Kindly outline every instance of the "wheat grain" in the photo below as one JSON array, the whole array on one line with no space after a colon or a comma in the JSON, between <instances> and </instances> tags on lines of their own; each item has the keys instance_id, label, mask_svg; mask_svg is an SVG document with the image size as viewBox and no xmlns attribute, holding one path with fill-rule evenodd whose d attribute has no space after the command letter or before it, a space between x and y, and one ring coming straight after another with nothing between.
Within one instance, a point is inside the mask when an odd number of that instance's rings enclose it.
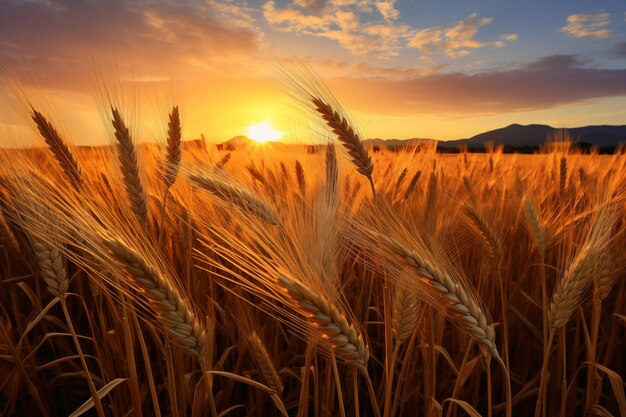
<instances>
[{"instance_id":1,"label":"wheat grain","mask_svg":"<svg viewBox=\"0 0 626 417\"><path fill-rule=\"evenodd\" d=\"M369 350L362 337L339 309L334 304L313 292L303 284L283 275L278 278L277 282L287 293L295 306L307 320L311 327L311 331L319 335L321 339L336 355L344 360L349 364L364 369L369 359Z\"/></svg>"}]
</instances>

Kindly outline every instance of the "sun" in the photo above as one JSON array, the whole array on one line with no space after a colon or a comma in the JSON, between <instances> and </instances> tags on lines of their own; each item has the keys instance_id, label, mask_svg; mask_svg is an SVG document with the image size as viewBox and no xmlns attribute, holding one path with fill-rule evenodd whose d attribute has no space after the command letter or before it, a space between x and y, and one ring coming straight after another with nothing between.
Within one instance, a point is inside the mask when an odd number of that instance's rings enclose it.
<instances>
[{"instance_id":1,"label":"sun","mask_svg":"<svg viewBox=\"0 0 626 417\"><path fill-rule=\"evenodd\" d=\"M262 122L252 125L248 126L246 129L246 136L255 141L261 143L278 141L283 135L283 133L274 129L269 122Z\"/></svg>"}]
</instances>

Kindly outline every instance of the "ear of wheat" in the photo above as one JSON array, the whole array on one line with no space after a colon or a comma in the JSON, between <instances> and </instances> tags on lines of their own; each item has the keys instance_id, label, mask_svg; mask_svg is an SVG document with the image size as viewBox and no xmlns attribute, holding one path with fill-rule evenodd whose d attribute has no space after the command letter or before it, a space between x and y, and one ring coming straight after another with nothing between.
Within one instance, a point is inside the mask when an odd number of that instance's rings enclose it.
<instances>
[{"instance_id":1,"label":"ear of wheat","mask_svg":"<svg viewBox=\"0 0 626 417\"><path fill-rule=\"evenodd\" d=\"M39 112L33 109L32 119L35 122L40 133L73 187L79 189L83 182L82 174L79 165L70 148L52 124Z\"/></svg>"},{"instance_id":2,"label":"ear of wheat","mask_svg":"<svg viewBox=\"0 0 626 417\"><path fill-rule=\"evenodd\" d=\"M250 348L250 353L258 367L261 374L266 385L280 395L283 391L284 387L280 377L266 348L256 331L252 330L245 335Z\"/></svg>"},{"instance_id":3,"label":"ear of wheat","mask_svg":"<svg viewBox=\"0 0 626 417\"><path fill-rule=\"evenodd\" d=\"M139 289L143 290L151 305L156 311L156 315L162 323L166 332L181 346L191 354L199 358L203 358L203 349L207 342L206 328L191 308L189 303L177 288L172 284L170 279L154 265L149 264L145 258L139 253L120 240L106 234L101 239L102 244L110 251L113 257L129 275Z\"/></svg>"},{"instance_id":4,"label":"ear of wheat","mask_svg":"<svg viewBox=\"0 0 626 417\"><path fill-rule=\"evenodd\" d=\"M164 174L164 181L166 188L170 188L176 180L179 171L182 154L181 147L181 137L182 139L180 118L178 106L174 106L169 116L167 143L167 150Z\"/></svg>"},{"instance_id":5,"label":"ear of wheat","mask_svg":"<svg viewBox=\"0 0 626 417\"><path fill-rule=\"evenodd\" d=\"M113 107L111 109L113 118L112 123L114 129L114 133L118 143L118 155L127 196L130 204L131 210L139 223L145 227L148 225L148 211L146 194L141 180L136 152L129 130L123 120L117 108Z\"/></svg>"},{"instance_id":6,"label":"ear of wheat","mask_svg":"<svg viewBox=\"0 0 626 417\"><path fill-rule=\"evenodd\" d=\"M226 179L225 177L216 175L211 176L191 173L188 178L196 185L202 189L207 191L219 198L236 206L243 211L254 215L269 224L278 225L279 221L277 214L269 205L251 191L245 188L231 179Z\"/></svg>"},{"instance_id":7,"label":"ear of wheat","mask_svg":"<svg viewBox=\"0 0 626 417\"><path fill-rule=\"evenodd\" d=\"M300 282L283 275L278 278L278 282L284 289L289 296L295 308L300 311L310 325L312 332L317 333L326 346L349 364L364 369L369 359L369 350L362 337L339 309L331 302L316 294Z\"/></svg>"},{"instance_id":8,"label":"ear of wheat","mask_svg":"<svg viewBox=\"0 0 626 417\"><path fill-rule=\"evenodd\" d=\"M582 301L586 290L592 282L592 277L598 262L602 259L601 255L610 239L610 232L615 221L614 211L607 207L602 207L596 215L590 231L584 243L557 283L553 293L548 313L548 326L552 333L566 325L573 313Z\"/></svg>"},{"instance_id":9,"label":"ear of wheat","mask_svg":"<svg viewBox=\"0 0 626 417\"><path fill-rule=\"evenodd\" d=\"M310 98L317 111L345 148L352 159L354 165L358 172L367 177L371 185L373 191L374 189L374 184L372 179L373 165L371 158L358 135L349 123L347 119L343 116L329 104L320 98L314 96Z\"/></svg>"}]
</instances>

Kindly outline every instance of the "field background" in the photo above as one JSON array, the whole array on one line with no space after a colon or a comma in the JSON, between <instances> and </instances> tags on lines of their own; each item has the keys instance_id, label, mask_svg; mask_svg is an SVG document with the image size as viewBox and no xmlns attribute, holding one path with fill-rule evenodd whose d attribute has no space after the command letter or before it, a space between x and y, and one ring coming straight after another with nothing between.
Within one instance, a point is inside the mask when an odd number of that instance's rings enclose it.
<instances>
[{"instance_id":1,"label":"field background","mask_svg":"<svg viewBox=\"0 0 626 417\"><path fill-rule=\"evenodd\" d=\"M625 287L626 155L577 154L569 143L553 143L537 155L510 155L493 146L487 154L440 155L427 148L370 151L373 169L371 185L358 157L348 156L341 145L291 146L248 144L229 152L201 142L134 146L117 124L118 146L86 149L58 147L2 151L0 165L2 199L0 297L0 415L14 415L132 415L364 415L546 415L551 416L610 415L626 417L623 377L626 373L624 334L626 322ZM170 137L177 123L170 119Z\"/></svg>"}]
</instances>

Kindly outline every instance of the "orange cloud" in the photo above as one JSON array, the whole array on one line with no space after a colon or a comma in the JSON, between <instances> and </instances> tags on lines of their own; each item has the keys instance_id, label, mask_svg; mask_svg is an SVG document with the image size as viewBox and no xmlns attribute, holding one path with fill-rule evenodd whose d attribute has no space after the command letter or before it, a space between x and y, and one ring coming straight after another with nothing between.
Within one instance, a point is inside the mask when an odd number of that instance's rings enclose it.
<instances>
[{"instance_id":1,"label":"orange cloud","mask_svg":"<svg viewBox=\"0 0 626 417\"><path fill-rule=\"evenodd\" d=\"M605 39L610 37L611 31L608 27L610 23L610 13L600 12L601 13L589 14L572 14L567 19L568 24L561 29L561 31L566 33L570 36L575 38L592 37L598 39Z\"/></svg>"},{"instance_id":2,"label":"orange cloud","mask_svg":"<svg viewBox=\"0 0 626 417\"><path fill-rule=\"evenodd\" d=\"M409 41L408 46L416 49L422 52L429 53L439 49L449 57L454 58L469 55L473 49L477 49L489 46L501 47L505 44L500 41L485 42L476 40L475 38L480 28L490 23L494 19L485 17L480 18L474 13L463 20L448 28L438 27L427 28L417 31ZM518 37L514 35L504 35L500 38L507 40L514 40L512 36Z\"/></svg>"}]
</instances>

